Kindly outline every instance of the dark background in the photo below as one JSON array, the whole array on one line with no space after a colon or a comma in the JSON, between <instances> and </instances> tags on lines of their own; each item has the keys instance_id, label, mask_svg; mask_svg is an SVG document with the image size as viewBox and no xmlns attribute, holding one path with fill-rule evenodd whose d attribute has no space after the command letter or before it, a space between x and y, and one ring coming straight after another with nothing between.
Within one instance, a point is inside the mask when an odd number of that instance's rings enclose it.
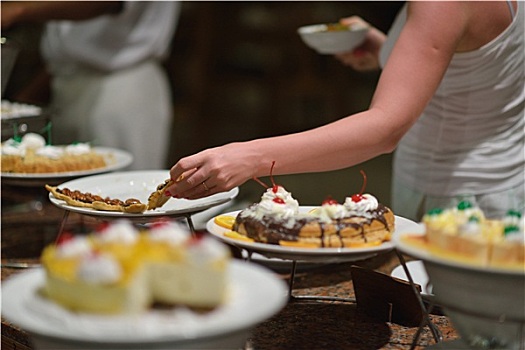
<instances>
[{"instance_id":1,"label":"dark background","mask_svg":"<svg viewBox=\"0 0 525 350\"><path fill-rule=\"evenodd\" d=\"M386 32L402 2L386 1L335 1L311 2L291 1L191 2L182 3L182 11L170 54L165 63L173 88L174 118L169 158L166 164L167 169L180 158L209 147L231 142L301 131L327 123L368 108L379 73L359 73L343 66L331 56L320 55L305 46L297 33L297 28L303 25L337 21L342 17L358 15ZM339 200L360 190L363 181L359 170L365 169L368 179L367 192L374 193L385 205L390 203L391 155L384 155L358 166L343 170L324 173L283 176L276 177L276 182L286 187L304 205L319 204L327 195ZM3 98L16 101L16 92L36 74L40 61L37 47L42 25L19 25L5 34L22 48ZM240 200L258 201L263 189L253 180L241 186ZM37 101L45 106L46 101Z\"/></svg>"}]
</instances>

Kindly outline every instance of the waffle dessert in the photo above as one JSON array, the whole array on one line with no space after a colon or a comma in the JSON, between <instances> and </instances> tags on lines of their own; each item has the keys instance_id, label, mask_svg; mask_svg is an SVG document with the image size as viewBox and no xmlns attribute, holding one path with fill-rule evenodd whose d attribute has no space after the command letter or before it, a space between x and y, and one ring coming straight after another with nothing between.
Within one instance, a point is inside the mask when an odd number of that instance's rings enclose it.
<instances>
[{"instance_id":1,"label":"waffle dessert","mask_svg":"<svg viewBox=\"0 0 525 350\"><path fill-rule=\"evenodd\" d=\"M525 271L525 239L523 214L518 211L509 210L504 218L498 219L487 219L482 210L468 201L461 201L457 206L443 209L439 208L434 209L425 214L422 220L425 226L425 236L406 235L402 238L408 243L429 251L438 256L473 265L487 267L495 267L514 268Z\"/></svg>"},{"instance_id":2,"label":"waffle dessert","mask_svg":"<svg viewBox=\"0 0 525 350\"><path fill-rule=\"evenodd\" d=\"M9 173L33 173L37 174L42 173L59 173L97 169L106 167L113 161L110 156L100 154L93 150L89 144L85 143L81 143L59 146L46 145L45 139L41 135L33 133L27 133L18 141L14 139L10 139L2 143L1 148L1 160L2 172Z\"/></svg>"},{"instance_id":3,"label":"waffle dessert","mask_svg":"<svg viewBox=\"0 0 525 350\"><path fill-rule=\"evenodd\" d=\"M136 314L146 311L155 304L160 304L166 307L180 305L187 307L208 310L220 306L227 296L226 272L231 253L224 245L209 237L196 238L191 236L188 231L177 223L164 220L154 223L147 229L139 231L129 221L117 220L89 235L63 236L56 245L47 246L43 251L41 259L46 275L45 284L40 292L46 297L71 311L96 314Z\"/></svg>"},{"instance_id":4,"label":"waffle dessert","mask_svg":"<svg viewBox=\"0 0 525 350\"><path fill-rule=\"evenodd\" d=\"M300 212L298 203L282 186L274 186L267 189L260 201L243 210L238 214L232 227L233 231L256 242L311 248L332 247L363 247L379 245L383 242L390 240L394 227L395 218L393 212L387 207L379 203L372 194L359 194L346 198L344 203L340 204L333 200L327 200L319 207L305 213Z\"/></svg>"}]
</instances>

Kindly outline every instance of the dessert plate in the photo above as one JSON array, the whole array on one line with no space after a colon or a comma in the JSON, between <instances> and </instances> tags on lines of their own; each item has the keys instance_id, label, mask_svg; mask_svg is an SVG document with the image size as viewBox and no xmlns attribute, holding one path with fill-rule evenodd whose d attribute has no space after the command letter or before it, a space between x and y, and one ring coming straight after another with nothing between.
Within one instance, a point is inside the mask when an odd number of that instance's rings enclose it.
<instances>
[{"instance_id":1,"label":"dessert plate","mask_svg":"<svg viewBox=\"0 0 525 350\"><path fill-rule=\"evenodd\" d=\"M147 203L149 195L156 190L157 186L170 177L169 170L150 170L148 171L139 171L117 172L95 175L72 180L58 185L59 188L68 188L71 190L78 190L82 192L88 192L105 197L115 198L123 200L130 198L135 198L139 200L143 203ZM89 208L77 207L66 204L65 201L57 199L49 192L49 198L52 203L60 208L86 215L120 218L118 217L136 217L179 216L200 212L209 208L228 202L237 196L239 191L237 187L227 192L223 192L199 199L193 200L178 199L172 198L160 208L136 214L130 213L97 210Z\"/></svg>"},{"instance_id":2,"label":"dessert plate","mask_svg":"<svg viewBox=\"0 0 525 350\"><path fill-rule=\"evenodd\" d=\"M8 173L2 172L1 177L3 182L9 184L23 186L43 186L46 184L54 185L72 179L80 177L104 173L110 172L123 169L128 166L133 162L133 157L129 152L113 148L103 147L93 147L93 150L105 156L107 160L108 165L102 168L78 171L55 173Z\"/></svg>"},{"instance_id":3,"label":"dessert plate","mask_svg":"<svg viewBox=\"0 0 525 350\"><path fill-rule=\"evenodd\" d=\"M228 274L229 278L229 294L224 304L210 312L198 313L185 308L153 309L143 314L131 316L118 315L110 316L76 313L63 308L39 295L38 291L45 281L45 272L41 268L24 272L9 279L2 284L2 316L37 338L51 339L56 343L62 343L60 348L104 348L139 349L160 348L151 344L162 344L165 349L186 348L200 348L193 344L208 338L225 336L240 332L247 332L257 324L279 312L288 300L287 290L285 282L266 269L257 265L234 260L230 262Z\"/></svg>"},{"instance_id":4,"label":"dessert plate","mask_svg":"<svg viewBox=\"0 0 525 350\"><path fill-rule=\"evenodd\" d=\"M522 270L518 269L507 269L502 267L486 266L477 265L452 259L448 259L434 254L428 250L420 247L413 246L402 239L402 236L407 233L418 235L423 235L424 233L421 229L420 231L408 232L395 232L393 236L392 241L396 249L405 254L423 261L423 263L427 262L457 269L476 271L485 273L486 272L492 272L492 273L522 276L525 276L525 269Z\"/></svg>"},{"instance_id":5,"label":"dessert plate","mask_svg":"<svg viewBox=\"0 0 525 350\"><path fill-rule=\"evenodd\" d=\"M286 247L277 245L254 242L247 242L230 238L223 235L229 230L216 224L213 217L207 224L207 230L219 239L227 243L249 251L255 252L270 258L278 258L287 260L308 261L318 261L328 263L351 261L365 259L386 251L392 250L394 246L392 242L385 242L378 246L362 248L310 248ZM419 228L419 224L396 215L395 220L396 232L412 232ZM315 208L310 206L301 206L299 211L307 212ZM237 211L221 214L235 216L240 212Z\"/></svg>"}]
</instances>

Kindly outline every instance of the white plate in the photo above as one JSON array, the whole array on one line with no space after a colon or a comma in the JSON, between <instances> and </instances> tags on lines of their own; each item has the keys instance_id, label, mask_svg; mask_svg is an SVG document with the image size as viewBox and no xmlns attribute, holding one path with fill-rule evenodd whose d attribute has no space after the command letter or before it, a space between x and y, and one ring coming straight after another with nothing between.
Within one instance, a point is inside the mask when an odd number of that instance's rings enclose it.
<instances>
[{"instance_id":1,"label":"white plate","mask_svg":"<svg viewBox=\"0 0 525 350\"><path fill-rule=\"evenodd\" d=\"M37 292L44 282L44 271L40 269L31 270L15 276L2 283L2 316L32 334L70 341L92 343L94 348L97 343L119 344L125 348L125 344L145 344L157 342L170 342L174 347L179 342L186 342L249 329L280 311L288 299L286 284L266 269L257 265L234 260L230 263L228 272L230 293L224 305L208 313L199 314L183 308L152 310L138 316L105 316L84 314L71 312L40 296Z\"/></svg>"},{"instance_id":2,"label":"white plate","mask_svg":"<svg viewBox=\"0 0 525 350\"><path fill-rule=\"evenodd\" d=\"M406 266L414 283L421 286L421 295L432 295L431 290L431 285L428 284L429 280L428 276L425 269L422 261L416 260L418 261L412 261L406 262ZM391 276L405 281L409 281L405 273L403 266L399 265L392 271Z\"/></svg>"},{"instance_id":3,"label":"white plate","mask_svg":"<svg viewBox=\"0 0 525 350\"><path fill-rule=\"evenodd\" d=\"M22 185L35 185L56 184L71 179L91 175L104 173L123 169L128 166L133 162L133 156L128 152L114 148L102 147L93 147L94 151L104 155L108 162L107 166L102 168L79 171L64 172L58 173L7 173L3 172L1 173L2 181L9 184Z\"/></svg>"},{"instance_id":4,"label":"white plate","mask_svg":"<svg viewBox=\"0 0 525 350\"><path fill-rule=\"evenodd\" d=\"M401 239L403 232L396 232L393 236L392 241L396 249L412 257L435 264L442 265L463 270L467 270L476 271L484 273L490 272L493 273L513 275L524 275L524 270L518 270L508 269L490 266L479 266L437 256L428 251L428 250L413 246ZM423 235L422 230L417 232L404 232L407 233L413 233L419 235Z\"/></svg>"},{"instance_id":5,"label":"white plate","mask_svg":"<svg viewBox=\"0 0 525 350\"><path fill-rule=\"evenodd\" d=\"M58 185L59 188L68 188L71 190L78 190L82 192L88 192L105 197L115 198L123 200L130 198L135 198L139 200L143 203L147 203L149 195L156 190L157 186L170 177L169 170L150 170L146 171L115 172L113 173L96 175L73 180ZM77 207L68 205L65 201L57 199L49 192L49 198L51 202L60 208L85 215L111 217L117 218L122 217L140 217L147 218L161 216L181 216L187 214L196 213L215 206L228 202L237 196L239 191L237 187L227 192L223 192L199 199L193 200L178 199L172 198L160 208L137 214L120 212L104 211L89 208Z\"/></svg>"},{"instance_id":6,"label":"white plate","mask_svg":"<svg viewBox=\"0 0 525 350\"><path fill-rule=\"evenodd\" d=\"M326 263L350 261L360 260L374 256L382 252L392 250L394 247L392 242L385 242L378 246L362 248L309 248L287 247L277 245L254 242L246 242L225 237L223 234L229 230L217 225L212 218L207 225L207 230L216 237L225 242L250 251L256 252L270 258L276 258L292 260L313 261L321 261ZM419 225L411 220L396 216L395 219L396 232L410 232L419 229ZM308 206L302 206L299 210L306 212L316 208ZM240 212L238 211L222 214L227 215L235 216Z\"/></svg>"}]
</instances>

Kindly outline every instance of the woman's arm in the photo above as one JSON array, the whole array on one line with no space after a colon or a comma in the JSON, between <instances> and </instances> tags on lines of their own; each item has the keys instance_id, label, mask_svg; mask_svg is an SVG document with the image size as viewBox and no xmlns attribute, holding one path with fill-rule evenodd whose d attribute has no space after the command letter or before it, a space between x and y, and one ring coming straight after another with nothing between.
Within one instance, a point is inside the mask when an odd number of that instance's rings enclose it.
<instances>
[{"instance_id":1,"label":"woman's arm","mask_svg":"<svg viewBox=\"0 0 525 350\"><path fill-rule=\"evenodd\" d=\"M171 195L186 198L196 198L231 189L254 177L269 175L270 165L275 161L274 174L283 174L326 171L349 167L385 153L392 152L401 138L416 121L437 88L457 46L464 34L467 22L467 4L452 2L410 2L407 22L382 73L369 110L349 116L335 122L308 131L282 136L231 144L206 150L178 161L171 169L171 177L176 180L184 173L194 169L191 174L167 189Z\"/></svg>"}]
</instances>

